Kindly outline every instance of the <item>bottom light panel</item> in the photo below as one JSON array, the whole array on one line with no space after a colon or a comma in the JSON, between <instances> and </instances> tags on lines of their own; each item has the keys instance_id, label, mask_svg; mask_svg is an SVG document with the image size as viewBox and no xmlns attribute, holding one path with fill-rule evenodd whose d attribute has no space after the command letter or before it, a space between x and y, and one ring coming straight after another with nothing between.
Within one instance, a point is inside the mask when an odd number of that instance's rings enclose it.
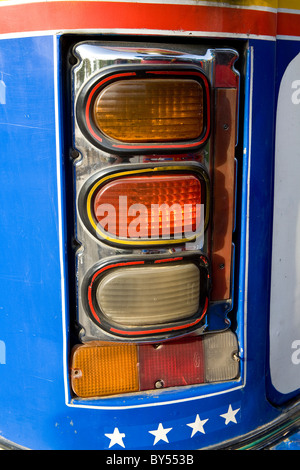
<instances>
[{"instance_id":1,"label":"bottom light panel","mask_svg":"<svg viewBox=\"0 0 300 470\"><path fill-rule=\"evenodd\" d=\"M144 344L140 345L123 343L94 342L78 345L73 349L71 359L71 384L74 395L81 398L91 398L178 386L190 385L231 380L236 379L239 375L238 345L236 335L230 330L226 331L157 344Z\"/></svg>"}]
</instances>

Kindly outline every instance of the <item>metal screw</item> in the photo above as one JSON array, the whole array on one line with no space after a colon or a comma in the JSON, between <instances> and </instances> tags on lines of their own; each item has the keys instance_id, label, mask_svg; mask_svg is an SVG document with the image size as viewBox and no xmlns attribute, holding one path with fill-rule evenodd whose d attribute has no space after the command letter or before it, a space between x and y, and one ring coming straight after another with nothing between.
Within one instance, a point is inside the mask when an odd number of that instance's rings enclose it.
<instances>
[{"instance_id":1,"label":"metal screw","mask_svg":"<svg viewBox=\"0 0 300 470\"><path fill-rule=\"evenodd\" d=\"M77 150L73 149L71 149L70 152L70 157L74 159L78 158L79 156L79 152Z\"/></svg>"},{"instance_id":2,"label":"metal screw","mask_svg":"<svg viewBox=\"0 0 300 470\"><path fill-rule=\"evenodd\" d=\"M158 389L162 388L164 387L164 383L163 380L157 380L155 383L155 388Z\"/></svg>"},{"instance_id":3,"label":"metal screw","mask_svg":"<svg viewBox=\"0 0 300 470\"><path fill-rule=\"evenodd\" d=\"M240 360L239 355L238 357L238 352L234 352L236 353L233 353L232 357L234 361L235 361L239 362Z\"/></svg>"},{"instance_id":4,"label":"metal screw","mask_svg":"<svg viewBox=\"0 0 300 470\"><path fill-rule=\"evenodd\" d=\"M82 371L79 369L76 369L72 370L72 376L75 378L80 378L82 375Z\"/></svg>"}]
</instances>

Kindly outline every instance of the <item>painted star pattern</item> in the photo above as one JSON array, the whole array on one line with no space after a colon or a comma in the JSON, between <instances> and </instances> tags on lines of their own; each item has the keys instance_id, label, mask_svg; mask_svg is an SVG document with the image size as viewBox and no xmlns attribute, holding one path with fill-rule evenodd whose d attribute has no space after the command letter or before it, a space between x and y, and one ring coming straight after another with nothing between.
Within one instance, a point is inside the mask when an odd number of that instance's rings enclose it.
<instances>
[{"instance_id":1,"label":"painted star pattern","mask_svg":"<svg viewBox=\"0 0 300 470\"><path fill-rule=\"evenodd\" d=\"M164 429L162 423L159 423L157 430L148 431L155 436L154 445L161 440L162 440L168 443L169 442L168 440L167 433L171 431L172 429L173 428L168 428Z\"/></svg>"},{"instance_id":2,"label":"painted star pattern","mask_svg":"<svg viewBox=\"0 0 300 470\"><path fill-rule=\"evenodd\" d=\"M197 415L194 423L190 423L186 425L192 428L192 432L191 437L192 437L198 432L205 434L204 428L204 424L209 420L207 419L201 420L198 414Z\"/></svg>"},{"instance_id":3,"label":"painted star pattern","mask_svg":"<svg viewBox=\"0 0 300 470\"><path fill-rule=\"evenodd\" d=\"M233 410L231 405L230 403L227 413L221 415L219 415L225 419L225 425L226 425L230 422L237 423L235 416L239 410L239 408L235 410Z\"/></svg>"},{"instance_id":4,"label":"painted star pattern","mask_svg":"<svg viewBox=\"0 0 300 470\"><path fill-rule=\"evenodd\" d=\"M118 428L116 427L115 426L113 433L109 434L105 434L105 436L109 438L110 440L109 448L117 444L122 447L125 448L124 441L123 443L123 438L125 438L125 433L120 433Z\"/></svg>"},{"instance_id":5,"label":"painted star pattern","mask_svg":"<svg viewBox=\"0 0 300 470\"><path fill-rule=\"evenodd\" d=\"M154 436L153 446L161 441L169 443L169 432L171 437L173 428L171 427L168 428L163 426L163 423L159 423L157 429L152 429L147 432ZM116 445L125 448L125 444L124 441L126 436L125 433L120 432L116 426L112 433L106 433L105 436L110 440L109 444L109 448L110 448ZM189 423L185 424L192 430L190 437L192 438L198 433L205 434L205 427L209 419L203 419L197 414L194 422ZM231 404L229 404L227 412L220 414L219 417L223 418L226 427L230 423L237 424L237 420L236 416L240 409L241 408L237 408L233 409Z\"/></svg>"}]
</instances>

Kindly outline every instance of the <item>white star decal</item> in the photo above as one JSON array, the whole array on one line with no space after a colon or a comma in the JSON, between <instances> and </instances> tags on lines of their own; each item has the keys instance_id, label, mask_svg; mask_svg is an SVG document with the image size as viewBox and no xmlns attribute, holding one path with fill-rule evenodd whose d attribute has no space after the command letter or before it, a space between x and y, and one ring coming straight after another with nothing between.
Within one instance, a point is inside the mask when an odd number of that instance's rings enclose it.
<instances>
[{"instance_id":1,"label":"white star decal","mask_svg":"<svg viewBox=\"0 0 300 470\"><path fill-rule=\"evenodd\" d=\"M230 403L228 410L228 412L219 416L223 417L225 420L225 425L226 425L230 422L237 423L235 416L240 409L240 408L235 409L237 410L233 410L231 405Z\"/></svg>"},{"instance_id":2,"label":"white star decal","mask_svg":"<svg viewBox=\"0 0 300 470\"><path fill-rule=\"evenodd\" d=\"M112 434L106 434L104 435L110 439L109 449L110 448L116 444L120 445L121 447L125 448L125 446L123 442L123 438L125 438L125 434L124 433L120 433L118 428L116 427L115 426L114 431Z\"/></svg>"},{"instance_id":3,"label":"white star decal","mask_svg":"<svg viewBox=\"0 0 300 470\"><path fill-rule=\"evenodd\" d=\"M147 431L155 436L155 439L153 445L154 445L161 440L165 441L165 442L169 443L167 436L167 433L173 428L168 428L164 429L162 423L159 423L157 430L149 431Z\"/></svg>"},{"instance_id":4,"label":"white star decal","mask_svg":"<svg viewBox=\"0 0 300 470\"><path fill-rule=\"evenodd\" d=\"M193 429L192 432L191 437L192 437L198 432L205 434L204 428L204 424L208 421L208 419L202 420L200 420L200 418L198 414L197 415L194 423L190 423L186 425L190 427Z\"/></svg>"}]
</instances>

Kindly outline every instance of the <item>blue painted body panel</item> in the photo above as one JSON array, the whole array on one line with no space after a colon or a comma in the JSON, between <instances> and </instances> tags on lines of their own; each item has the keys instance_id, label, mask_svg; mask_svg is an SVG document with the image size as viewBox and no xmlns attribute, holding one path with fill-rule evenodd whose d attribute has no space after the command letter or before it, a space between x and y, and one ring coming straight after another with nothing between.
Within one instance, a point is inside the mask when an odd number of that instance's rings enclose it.
<instances>
[{"instance_id":1,"label":"blue painted body panel","mask_svg":"<svg viewBox=\"0 0 300 470\"><path fill-rule=\"evenodd\" d=\"M36 449L108 449L118 450L124 448L119 443L113 444L107 434L112 434L116 427L123 436L122 441L126 449L194 449L215 445L246 434L280 416L281 410L271 404L265 396L269 393L267 344L269 311L274 143L275 80L272 71L275 66L276 42L250 40L246 88L245 131L252 125L252 136L245 132L242 200L241 205L241 244L235 255L239 268L239 286L237 300L237 329L240 339L242 378L237 382L189 387L185 389L95 400L72 402L68 390L67 358L69 339L65 246L66 242L63 167L63 158L59 137L64 124L60 100L56 100L55 88L60 69L55 62L57 41L51 36L0 40L0 67L6 86L6 103L0 106L1 167L0 172L0 241L2 250L0 268L0 339L5 351L0 362L0 436L26 447ZM168 442L161 440L154 445L154 436L150 431L157 430L160 422L167 430ZM187 424L194 423L197 415L205 421L204 432L197 431L191 438L192 430ZM253 122L249 122L249 95L252 90L251 77L251 53L253 58ZM250 189L249 208L249 233L247 229L247 193ZM234 412L231 421L225 418L230 406ZM250 187L246 182L250 169ZM251 141L251 167L249 161ZM62 171L61 184L58 177Z\"/></svg>"},{"instance_id":2,"label":"blue painted body panel","mask_svg":"<svg viewBox=\"0 0 300 470\"><path fill-rule=\"evenodd\" d=\"M273 446L271 450L300 450L300 432L298 431L282 441L278 444Z\"/></svg>"},{"instance_id":3,"label":"blue painted body panel","mask_svg":"<svg viewBox=\"0 0 300 470\"><path fill-rule=\"evenodd\" d=\"M299 41L285 40L278 40L276 50L276 65L275 88L275 113L276 111L277 102L279 91L280 85L284 74L288 66L292 61L300 52L300 46ZM281 405L291 400L296 396L299 395L299 390L297 391L286 394L283 394L277 391L273 385L268 370L267 385L267 394L270 401L276 405ZM291 231L292 229L292 225L297 223L291 219ZM287 166L288 164L289 157L287 153ZM299 370L298 373L300 373L300 365L298 366ZM291 348L291 345L287 345L287 347ZM271 195L273 199L273 191Z\"/></svg>"}]
</instances>

